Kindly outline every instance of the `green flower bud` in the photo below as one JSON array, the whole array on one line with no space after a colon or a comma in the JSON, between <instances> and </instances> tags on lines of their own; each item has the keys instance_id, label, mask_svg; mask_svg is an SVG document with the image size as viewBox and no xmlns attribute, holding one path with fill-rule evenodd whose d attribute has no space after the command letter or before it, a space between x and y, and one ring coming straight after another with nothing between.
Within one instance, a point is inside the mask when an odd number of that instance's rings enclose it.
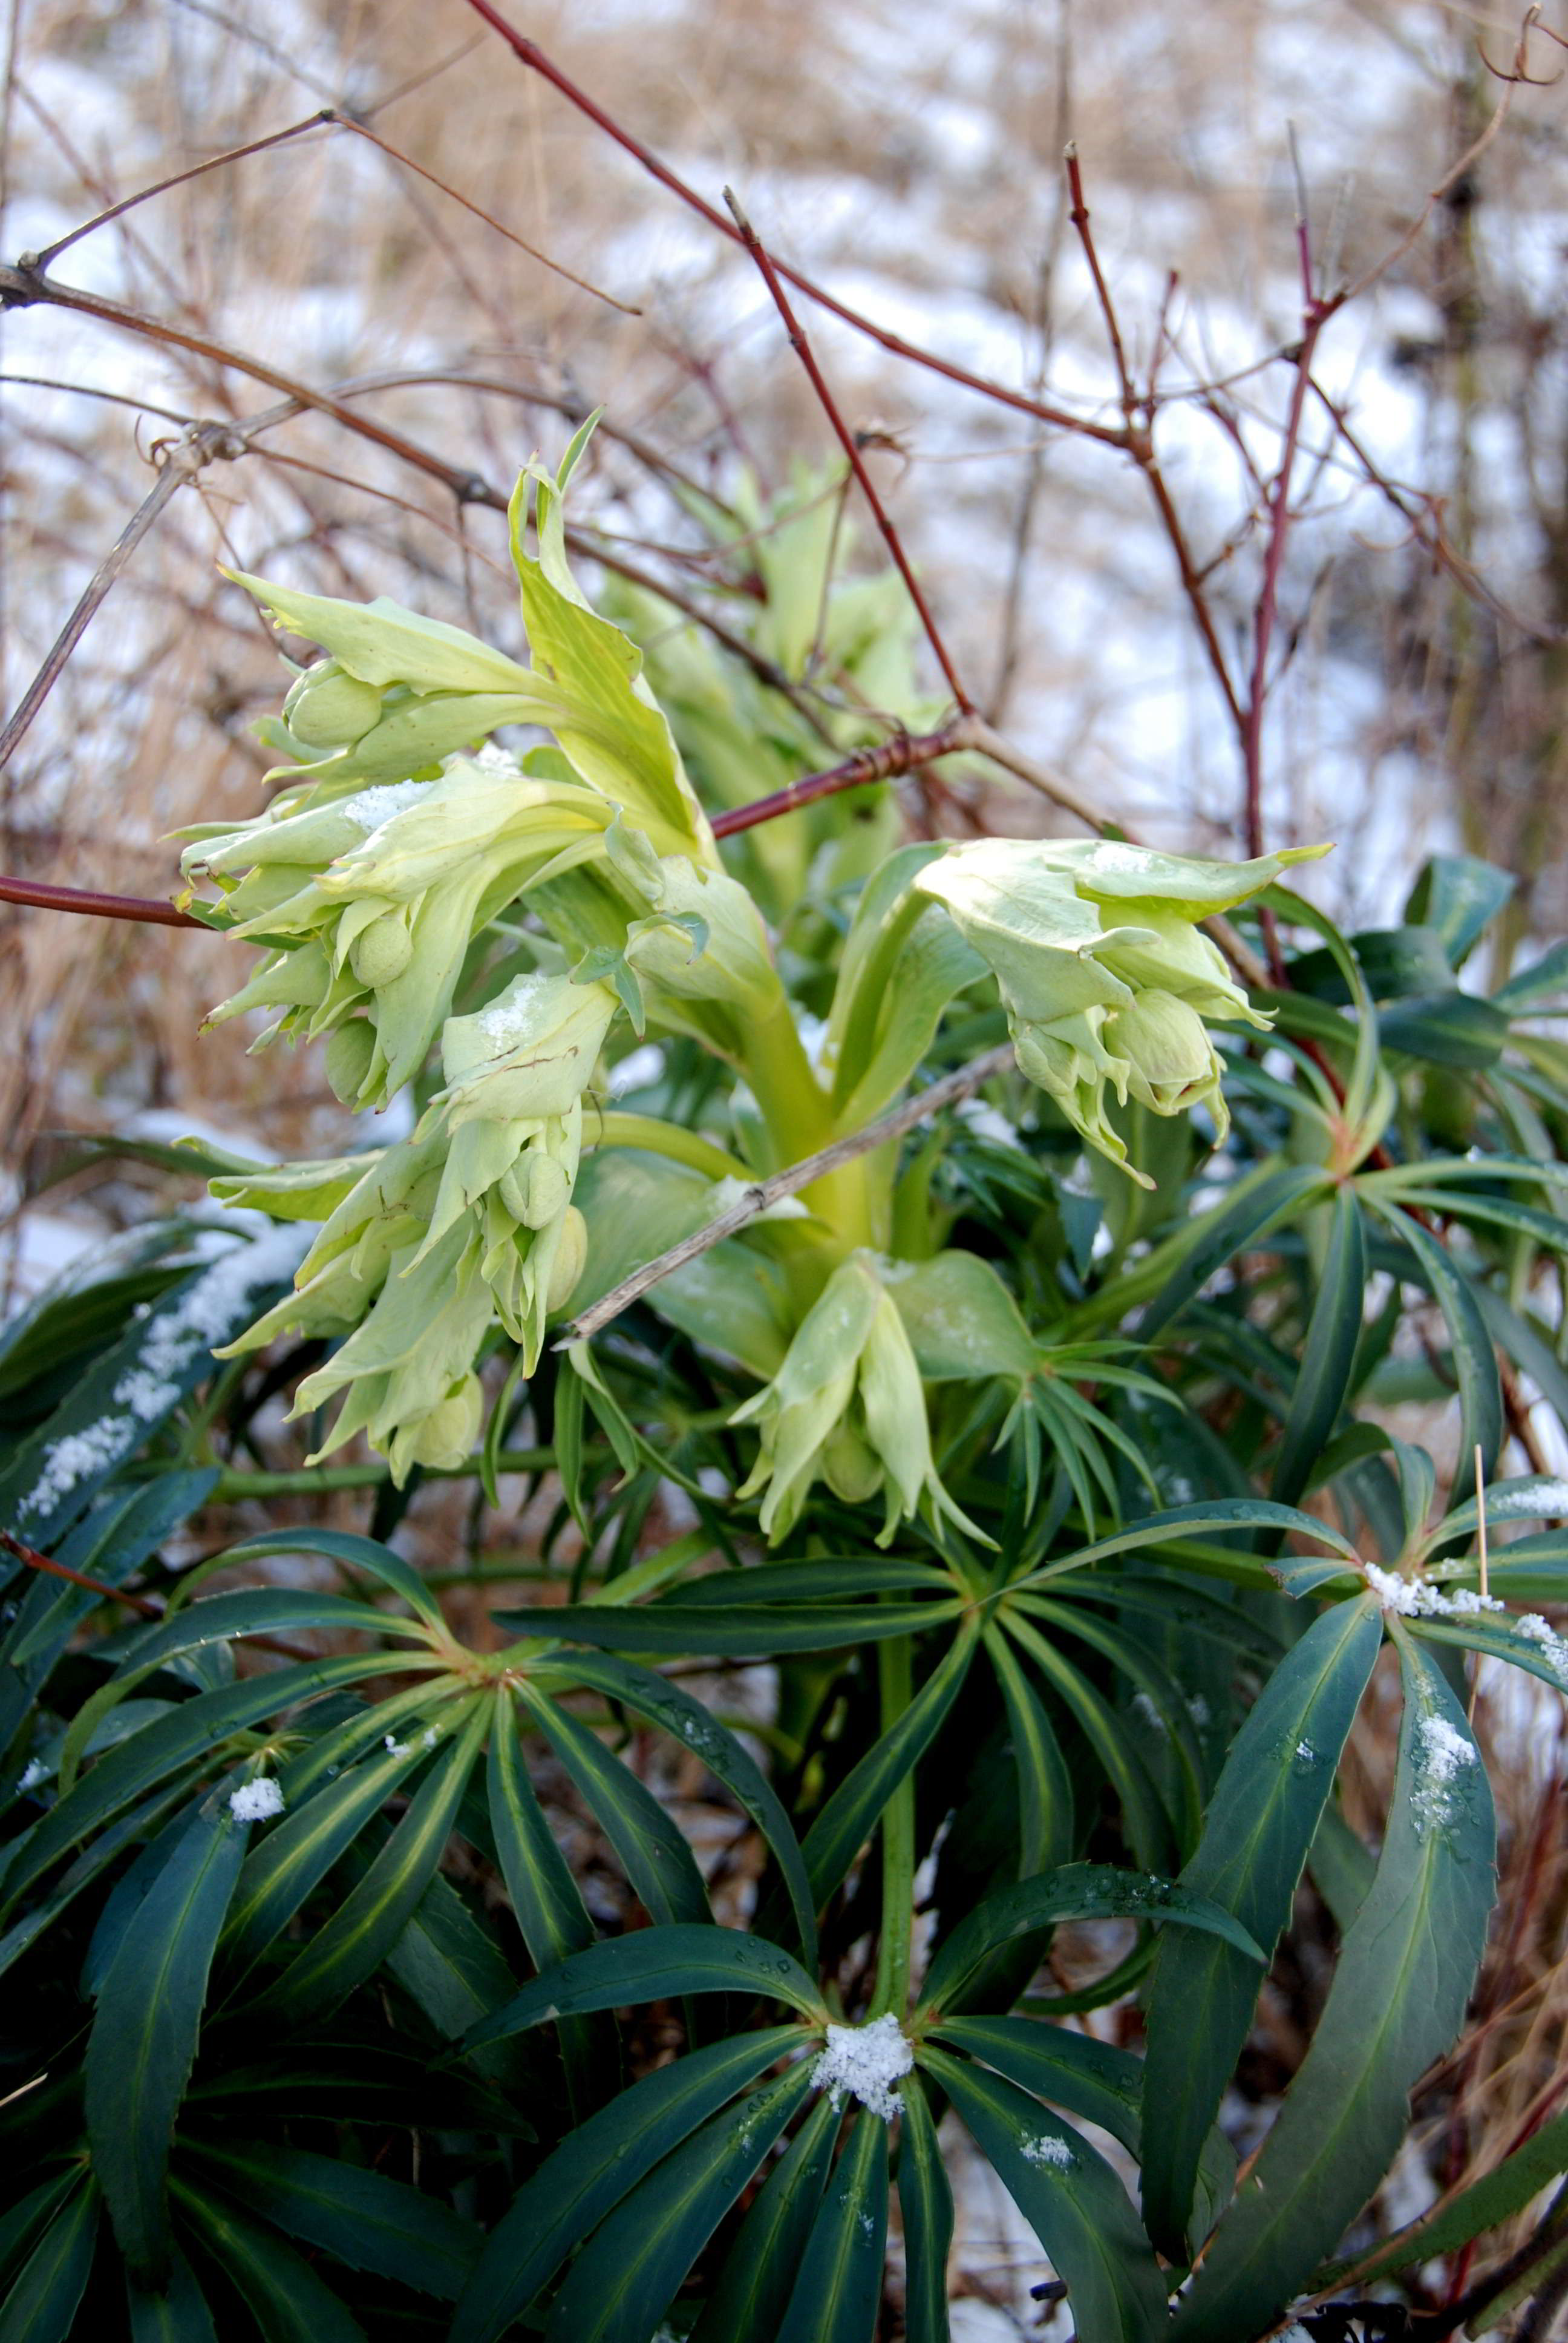
<instances>
[{"instance_id":1,"label":"green flower bud","mask_svg":"<svg viewBox=\"0 0 1568 2343\"><path fill-rule=\"evenodd\" d=\"M1157 1113L1170 1116L1201 1101L1213 1105L1223 1128L1228 1121L1221 1090L1221 1063L1200 1016L1188 1002L1152 988L1141 992L1127 1008L1107 1013L1102 1029L1103 1042L1117 1064L1127 1091Z\"/></svg>"},{"instance_id":2,"label":"green flower bud","mask_svg":"<svg viewBox=\"0 0 1568 2343\"><path fill-rule=\"evenodd\" d=\"M529 1147L496 1185L500 1201L519 1224L535 1230L546 1227L568 1207L572 1185L564 1166L555 1158L538 1148Z\"/></svg>"},{"instance_id":3,"label":"green flower bud","mask_svg":"<svg viewBox=\"0 0 1568 2343\"><path fill-rule=\"evenodd\" d=\"M357 980L370 991L379 991L404 973L413 958L414 947L406 914L393 910L381 916L361 930L348 949L348 960Z\"/></svg>"},{"instance_id":4,"label":"green flower bud","mask_svg":"<svg viewBox=\"0 0 1568 2343\"><path fill-rule=\"evenodd\" d=\"M364 1089L376 1050L376 1035L373 1026L365 1019L356 1017L337 1028L328 1038L324 1055L326 1076L335 1096L346 1105L357 1104Z\"/></svg>"},{"instance_id":5,"label":"green flower bud","mask_svg":"<svg viewBox=\"0 0 1568 2343\"><path fill-rule=\"evenodd\" d=\"M477 1375L471 1373L452 1387L447 1395L416 1425L404 1427L397 1443L405 1449L408 1463L437 1469L458 1469L468 1460L479 1434L484 1414L484 1393Z\"/></svg>"},{"instance_id":6,"label":"green flower bud","mask_svg":"<svg viewBox=\"0 0 1568 2343\"><path fill-rule=\"evenodd\" d=\"M309 748L334 748L353 745L373 728L381 715L382 693L375 685L358 679L330 659L310 668L297 681L283 702L283 719L293 737Z\"/></svg>"},{"instance_id":7,"label":"green flower bud","mask_svg":"<svg viewBox=\"0 0 1568 2343\"><path fill-rule=\"evenodd\" d=\"M878 1544L889 1544L901 1517L912 1517L923 1501L976 1537L984 1537L950 1500L935 1470L922 1381L902 1319L880 1280L876 1257L859 1251L835 1271L800 1325L774 1379L730 1418L732 1424L758 1423L762 1441L757 1465L739 1493L742 1498L766 1489L760 1518L769 1538L783 1536L799 1518L812 1483L819 1475L849 1502L883 1494L886 1512Z\"/></svg>"},{"instance_id":8,"label":"green flower bud","mask_svg":"<svg viewBox=\"0 0 1568 2343\"><path fill-rule=\"evenodd\" d=\"M588 1233L585 1217L575 1206L568 1204L561 1216L557 1248L550 1272L546 1299L546 1315L553 1317L566 1309L581 1278L587 1262Z\"/></svg>"}]
</instances>

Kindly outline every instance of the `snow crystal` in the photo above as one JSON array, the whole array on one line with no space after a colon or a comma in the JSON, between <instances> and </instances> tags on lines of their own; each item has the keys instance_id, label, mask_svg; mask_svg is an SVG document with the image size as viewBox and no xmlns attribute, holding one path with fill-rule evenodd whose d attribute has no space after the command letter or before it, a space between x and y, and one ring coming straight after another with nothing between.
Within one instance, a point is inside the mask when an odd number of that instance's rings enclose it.
<instances>
[{"instance_id":1,"label":"snow crystal","mask_svg":"<svg viewBox=\"0 0 1568 2343\"><path fill-rule=\"evenodd\" d=\"M1451 1595L1432 1582L1422 1579L1408 1579L1369 1562L1362 1565L1368 1586L1378 1597L1384 1609L1412 1617L1451 1617L1504 1612L1506 1605L1497 1598L1462 1587Z\"/></svg>"},{"instance_id":2,"label":"snow crystal","mask_svg":"<svg viewBox=\"0 0 1568 2343\"><path fill-rule=\"evenodd\" d=\"M521 768L516 757L492 741L487 741L467 757L446 760L447 764L460 760L472 763L484 771L511 779L521 778Z\"/></svg>"},{"instance_id":3,"label":"snow crystal","mask_svg":"<svg viewBox=\"0 0 1568 2343\"><path fill-rule=\"evenodd\" d=\"M1187 1702L1189 1713L1195 1725L1201 1729L1207 1727L1211 1723L1211 1711L1206 1698L1201 1694L1190 1697Z\"/></svg>"},{"instance_id":4,"label":"snow crystal","mask_svg":"<svg viewBox=\"0 0 1568 2343\"><path fill-rule=\"evenodd\" d=\"M422 1736L422 1746L427 1750L432 1749L436 1746L437 1736L436 1727L432 1725L426 1728Z\"/></svg>"},{"instance_id":5,"label":"snow crystal","mask_svg":"<svg viewBox=\"0 0 1568 2343\"><path fill-rule=\"evenodd\" d=\"M815 2087L828 2092L836 2108L847 2092L887 2122L902 2112L903 2100L891 2086L914 2066L913 2051L892 2013L859 2026L827 2026L825 2047L813 2066L810 2081Z\"/></svg>"},{"instance_id":6,"label":"snow crystal","mask_svg":"<svg viewBox=\"0 0 1568 2343\"><path fill-rule=\"evenodd\" d=\"M290 1276L306 1249L307 1237L297 1225L279 1224L252 1242L233 1244L169 1309L152 1321L149 1335L136 1361L114 1383L110 1407L95 1423L48 1444L37 1481L18 1507L21 1520L48 1514L83 1481L112 1470L136 1448L143 1428L156 1423L179 1398L184 1376L198 1354L232 1336L256 1290Z\"/></svg>"},{"instance_id":7,"label":"snow crystal","mask_svg":"<svg viewBox=\"0 0 1568 2343\"><path fill-rule=\"evenodd\" d=\"M1412 1800L1419 1834L1446 1823L1452 1810L1448 1789L1463 1766L1476 1762L1476 1750L1469 1739L1440 1715L1422 1716L1418 1728L1420 1745L1417 1758L1418 1785Z\"/></svg>"},{"instance_id":8,"label":"snow crystal","mask_svg":"<svg viewBox=\"0 0 1568 2343\"><path fill-rule=\"evenodd\" d=\"M1129 1704L1131 1712L1152 1733L1163 1736L1167 1730L1166 1724L1151 1696L1146 1691L1138 1691Z\"/></svg>"},{"instance_id":9,"label":"snow crystal","mask_svg":"<svg viewBox=\"0 0 1568 2343\"><path fill-rule=\"evenodd\" d=\"M409 1745L397 1740L395 1735L389 1733L384 1736L383 1745L388 1754L398 1758L406 1756L409 1751Z\"/></svg>"},{"instance_id":10,"label":"snow crystal","mask_svg":"<svg viewBox=\"0 0 1568 2343\"><path fill-rule=\"evenodd\" d=\"M284 1799L276 1781L269 1777L259 1777L242 1784L232 1792L228 1802L233 1815L237 1821L247 1822L269 1819L284 1811Z\"/></svg>"},{"instance_id":11,"label":"snow crystal","mask_svg":"<svg viewBox=\"0 0 1568 2343\"><path fill-rule=\"evenodd\" d=\"M22 1793L29 1792L47 1778L48 1768L40 1758L35 1758L29 1761L17 1784L17 1790Z\"/></svg>"},{"instance_id":12,"label":"snow crystal","mask_svg":"<svg viewBox=\"0 0 1568 2343\"><path fill-rule=\"evenodd\" d=\"M1519 1634L1540 1647L1548 1663L1558 1675L1568 1684L1568 1641L1554 1630L1544 1617L1538 1614L1521 1615L1513 1623Z\"/></svg>"},{"instance_id":13,"label":"snow crystal","mask_svg":"<svg viewBox=\"0 0 1568 2343\"><path fill-rule=\"evenodd\" d=\"M551 981L545 974L537 971L516 978L496 1000L477 1014L478 1031L489 1041L507 1047L518 1041L528 1028L529 1004L541 987Z\"/></svg>"},{"instance_id":14,"label":"snow crystal","mask_svg":"<svg viewBox=\"0 0 1568 2343\"><path fill-rule=\"evenodd\" d=\"M427 790L436 784L412 781L395 784L372 786L356 793L334 809L368 835L394 818L421 803Z\"/></svg>"},{"instance_id":15,"label":"snow crystal","mask_svg":"<svg viewBox=\"0 0 1568 2343\"><path fill-rule=\"evenodd\" d=\"M1317 1754L1312 1745L1305 1738L1297 1743L1295 1750L1295 1758L1304 1765L1312 1766L1317 1763Z\"/></svg>"},{"instance_id":16,"label":"snow crystal","mask_svg":"<svg viewBox=\"0 0 1568 2343\"><path fill-rule=\"evenodd\" d=\"M1020 2151L1025 2160L1031 2164L1050 2166L1060 2168L1070 2167L1073 2160L1070 2148L1066 2141L1052 2136L1042 2135L1022 2144Z\"/></svg>"}]
</instances>

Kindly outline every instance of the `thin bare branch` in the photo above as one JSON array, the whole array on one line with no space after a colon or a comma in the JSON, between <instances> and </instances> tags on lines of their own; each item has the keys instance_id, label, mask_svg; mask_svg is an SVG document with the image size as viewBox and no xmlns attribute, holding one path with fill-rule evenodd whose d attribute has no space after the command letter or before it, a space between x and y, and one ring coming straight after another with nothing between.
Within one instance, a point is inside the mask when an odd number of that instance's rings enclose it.
<instances>
[{"instance_id":1,"label":"thin bare branch","mask_svg":"<svg viewBox=\"0 0 1568 2343\"><path fill-rule=\"evenodd\" d=\"M232 164L297 138L308 131L331 124L337 118L330 109L325 109L279 131L222 152L149 185L113 203L37 253L22 255L22 267L45 271L66 248L149 199L226 165Z\"/></svg>"},{"instance_id":2,"label":"thin bare branch","mask_svg":"<svg viewBox=\"0 0 1568 2343\"><path fill-rule=\"evenodd\" d=\"M181 911L166 901L111 894L23 880L9 875L0 876L0 900L25 907L82 914L138 923L186 928L204 928L206 923Z\"/></svg>"},{"instance_id":3,"label":"thin bare branch","mask_svg":"<svg viewBox=\"0 0 1568 2343\"><path fill-rule=\"evenodd\" d=\"M775 264L752 226L733 191L727 187L723 192L745 247L756 264L826 417L838 439L911 599L930 646L959 710L968 712L973 704L954 667L934 618L897 531L870 478L858 439L846 424L782 284Z\"/></svg>"},{"instance_id":4,"label":"thin bare branch","mask_svg":"<svg viewBox=\"0 0 1568 2343\"><path fill-rule=\"evenodd\" d=\"M156 481L94 574L18 706L0 734L0 771L8 764L95 615L140 543L178 488L194 479L208 462L241 452L244 445L230 424L206 423L189 428L165 458Z\"/></svg>"},{"instance_id":5,"label":"thin bare branch","mask_svg":"<svg viewBox=\"0 0 1568 2343\"><path fill-rule=\"evenodd\" d=\"M847 789L887 779L924 767L942 757L975 745L973 718L961 714L933 733L920 736L900 733L878 745L859 749L837 766L800 779L763 798L716 815L711 825L716 837L733 835Z\"/></svg>"},{"instance_id":6,"label":"thin bare branch","mask_svg":"<svg viewBox=\"0 0 1568 2343\"><path fill-rule=\"evenodd\" d=\"M749 1186L740 1202L622 1281L566 1328L555 1347L561 1350L598 1332L668 1274L743 1230L777 1202L795 1195L844 1164L901 1136L944 1108L969 1097L986 1081L1011 1070L1015 1060L1010 1042L988 1051L969 1065L945 1076L873 1122L796 1163Z\"/></svg>"},{"instance_id":7,"label":"thin bare branch","mask_svg":"<svg viewBox=\"0 0 1568 2343\"><path fill-rule=\"evenodd\" d=\"M876 324L788 263L779 261L779 275L797 290L896 357L929 369L990 400L1033 416L1061 429L1113 447L1127 448L1129 437L1123 428L1097 423L980 376ZM467 4L505 40L521 64L538 73L664 186L731 242L742 241L736 226L613 117L548 56L538 44L517 32L488 0L467 0Z\"/></svg>"},{"instance_id":8,"label":"thin bare branch","mask_svg":"<svg viewBox=\"0 0 1568 2343\"><path fill-rule=\"evenodd\" d=\"M390 159L417 174L555 275L628 317L641 317L643 311L598 287L550 257L437 176L387 141L353 113L339 109L329 109L321 116L370 142Z\"/></svg>"},{"instance_id":9,"label":"thin bare branch","mask_svg":"<svg viewBox=\"0 0 1568 2343\"><path fill-rule=\"evenodd\" d=\"M1075 143L1066 147L1065 163L1070 198L1069 218L1077 235L1091 279L1118 377L1122 410L1130 434L1132 430L1140 401L1126 356L1117 315L1100 262L1096 246L1090 230L1090 215L1084 196L1081 166Z\"/></svg>"}]
</instances>

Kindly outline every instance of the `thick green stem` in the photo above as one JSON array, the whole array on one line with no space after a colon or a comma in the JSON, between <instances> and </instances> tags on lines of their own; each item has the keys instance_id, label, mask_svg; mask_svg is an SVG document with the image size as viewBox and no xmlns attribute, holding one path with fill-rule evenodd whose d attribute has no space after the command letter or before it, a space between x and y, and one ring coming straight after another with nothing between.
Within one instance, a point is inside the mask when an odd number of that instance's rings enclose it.
<instances>
[{"instance_id":1,"label":"thick green stem","mask_svg":"<svg viewBox=\"0 0 1568 2343\"><path fill-rule=\"evenodd\" d=\"M767 1128L778 1168L826 1147L836 1135L829 1103L801 1044L789 1005L781 990L774 1011L748 1031L744 1070ZM874 1244L868 1179L863 1161L856 1159L828 1173L803 1192L802 1200L849 1247Z\"/></svg>"},{"instance_id":2,"label":"thick green stem","mask_svg":"<svg viewBox=\"0 0 1568 2343\"><path fill-rule=\"evenodd\" d=\"M630 1147L659 1154L700 1172L716 1180L733 1177L747 1182L753 1176L745 1163L699 1134L658 1118L608 1109L591 1124L585 1122L585 1133L596 1144Z\"/></svg>"},{"instance_id":3,"label":"thick green stem","mask_svg":"<svg viewBox=\"0 0 1568 2343\"><path fill-rule=\"evenodd\" d=\"M226 1503L246 1499L296 1495L316 1497L328 1493L377 1487L389 1477L389 1467L383 1463L292 1470L268 1471L225 1470L213 1493L211 1502ZM497 1471L532 1473L548 1469L556 1462L553 1448L502 1451L496 1459ZM426 1478L477 1478L483 1465L477 1453L457 1467L427 1467Z\"/></svg>"},{"instance_id":4,"label":"thick green stem","mask_svg":"<svg viewBox=\"0 0 1568 2343\"><path fill-rule=\"evenodd\" d=\"M882 1913L877 1969L870 2012L872 2018L891 2012L902 2025L909 1995L914 1909L915 1835L914 1781L908 1771L890 1797L881 1817ZM911 1644L908 1637L889 1639L878 1645L880 1732L884 1737L900 1720L912 1698Z\"/></svg>"}]
</instances>

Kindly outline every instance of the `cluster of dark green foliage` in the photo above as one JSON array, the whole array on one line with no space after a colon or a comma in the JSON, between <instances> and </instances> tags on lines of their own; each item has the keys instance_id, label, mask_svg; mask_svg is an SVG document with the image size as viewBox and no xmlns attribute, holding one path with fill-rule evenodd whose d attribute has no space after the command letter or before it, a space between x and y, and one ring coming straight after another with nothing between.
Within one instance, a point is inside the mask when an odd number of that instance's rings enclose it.
<instances>
[{"instance_id":1,"label":"cluster of dark green foliage","mask_svg":"<svg viewBox=\"0 0 1568 2343\"><path fill-rule=\"evenodd\" d=\"M1487 999L1460 982L1509 885L1483 863L1429 862L1398 930L1348 938L1279 886L1264 898L1287 953L1273 1034L1229 1037L1227 1141L1127 1108L1121 1133L1151 1188L1096 1170L1050 1101L1010 1074L987 1093L1015 1131L953 1116L907 1139L895 1182L953 1253L990 1264L1027 1330L1028 1364L1012 1378L923 1364L938 1470L975 1534L927 1510L875 1547L882 1510L822 1488L765 1557L742 1484L755 1452L729 1420L757 1384L723 1344L640 1302L588 1353L547 1353L528 1380L498 1335L489 1353L506 1392L467 1471L485 1488L519 1463L559 1490L529 1606L498 1611L499 1647L466 1649L434 1590L389 1543L422 1476L367 1496L365 1535L297 1523L236 1542L212 1530L270 1461L263 1409L321 1361L316 1338L214 1367L207 1354L277 1292L235 1287L226 1324L185 1223L161 1222L41 1299L0 1343L0 1523L12 1528L0 1687L0 1966L8 1976L0 2087L0 2340L568 2337L571 2343L869 2343L881 2318L890 2194L897 2192L910 2343L944 2339L952 2200L937 2125L956 2116L1033 2227L1086 2343L1249 2343L1315 2279L1398 2151L1413 2084L1461 2030L1493 1901L1493 1802L1466 1717L1466 1652L1505 1659L1561 1694L1567 1649L1541 1613L1568 1593L1563 1485L1498 1475L1519 1383L1568 1420L1568 1383L1547 1305L1562 1276L1568 1055L1539 1030L1568 972L1562 947ZM1338 1923L1339 1963L1314 2041L1244 2186L1215 2121L1304 1870ZM821 1013L866 865L835 850L876 807L819 807L802 840L747 840L733 863L771 915L794 999ZM719 798L738 739L765 739L770 779L809 769L814 743L745 673L723 697L689 641L649 626L649 672L699 787ZM657 1743L695 1755L758 1852L748 1926L718 1926L693 1847L644 1775ZM1397 1779L1375 1855L1336 1804L1340 1759L1385 1638L1403 1684ZM1449 2249L1516 2210L1568 2165L1563 2119L1407 2247L1406 2260ZM620 1920L590 1909L539 1795L548 1769L625 1880ZM725 1109L709 1055L678 1036L642 1108L699 1131ZM1128 1947L1092 1987L1063 1994L1044 1966L1056 1926L1116 1920ZM928 1044L917 1082L966 1064L1006 1032L983 976ZM1432 1461L1382 1428L1390 1405L1428 1401L1458 1461L1441 1501ZM1136 1992L1148 2053L1112 2049L1070 2021ZM655 1188L609 1191L628 1259L658 1249ZM725 1702L725 1670L767 1663L775 1693L758 1730ZM1141 2167L1141 2214L1079 2121L1111 2134ZM872 2040L900 2052L855 2092ZM671 1483L695 1526L660 1530Z\"/></svg>"}]
</instances>

